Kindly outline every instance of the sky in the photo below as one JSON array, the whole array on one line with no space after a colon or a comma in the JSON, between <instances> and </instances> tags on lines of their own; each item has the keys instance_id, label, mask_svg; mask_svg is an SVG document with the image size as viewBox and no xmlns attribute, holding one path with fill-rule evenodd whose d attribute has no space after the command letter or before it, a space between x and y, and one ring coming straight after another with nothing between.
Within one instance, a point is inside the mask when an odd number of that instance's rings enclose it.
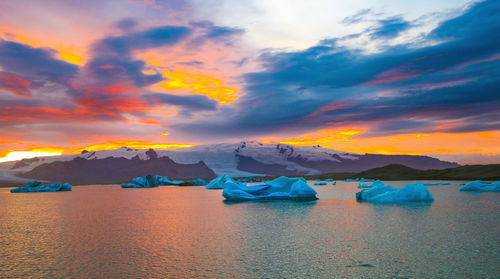
<instances>
[{"instance_id":1,"label":"sky","mask_svg":"<svg viewBox=\"0 0 500 279\"><path fill-rule=\"evenodd\" d=\"M303 145L316 145L355 153L426 154L465 163L500 163L500 9L500 0L404 1L397 0L310 1L148 0L72 1L54 0L48 5L41 0L0 1L0 161L43 155L79 153L83 150L115 149L124 146L139 148L173 148L212 143L255 140Z\"/></svg>"}]
</instances>

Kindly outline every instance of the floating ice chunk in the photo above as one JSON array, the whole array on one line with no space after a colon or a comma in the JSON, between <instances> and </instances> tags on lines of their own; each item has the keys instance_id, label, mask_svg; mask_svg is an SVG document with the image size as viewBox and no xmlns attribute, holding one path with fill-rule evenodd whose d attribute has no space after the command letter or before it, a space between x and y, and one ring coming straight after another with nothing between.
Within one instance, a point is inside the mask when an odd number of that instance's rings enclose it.
<instances>
[{"instance_id":1,"label":"floating ice chunk","mask_svg":"<svg viewBox=\"0 0 500 279\"><path fill-rule=\"evenodd\" d=\"M176 180L173 181L169 180L167 176L164 176L156 175L155 178L159 185L160 186L178 185L179 185L185 182L184 181Z\"/></svg>"},{"instance_id":2,"label":"floating ice chunk","mask_svg":"<svg viewBox=\"0 0 500 279\"><path fill-rule=\"evenodd\" d=\"M468 183L464 186L460 188L460 191L471 191L490 192L500 192L500 181L498 181L490 183L491 182L476 180L478 181L473 181Z\"/></svg>"},{"instance_id":3,"label":"floating ice chunk","mask_svg":"<svg viewBox=\"0 0 500 279\"><path fill-rule=\"evenodd\" d=\"M336 181L333 181L332 185L336 185Z\"/></svg>"},{"instance_id":4,"label":"floating ice chunk","mask_svg":"<svg viewBox=\"0 0 500 279\"><path fill-rule=\"evenodd\" d=\"M448 182L427 182L422 184L425 184L423 185L429 186L444 185L450 185L450 183Z\"/></svg>"},{"instance_id":5,"label":"floating ice chunk","mask_svg":"<svg viewBox=\"0 0 500 279\"><path fill-rule=\"evenodd\" d=\"M433 201L434 199L429 191L423 183L411 183L402 188L398 189L391 186L385 185L380 185L369 188L356 193L356 199L359 201L382 202L393 202L428 201Z\"/></svg>"},{"instance_id":6,"label":"floating ice chunk","mask_svg":"<svg viewBox=\"0 0 500 279\"><path fill-rule=\"evenodd\" d=\"M148 188L157 187L161 184L151 175L149 174L145 177L138 177L134 178L132 183L122 184L121 187L124 188Z\"/></svg>"},{"instance_id":7,"label":"floating ice chunk","mask_svg":"<svg viewBox=\"0 0 500 279\"><path fill-rule=\"evenodd\" d=\"M326 179L325 182L334 182L334 179L328 178L330 179Z\"/></svg>"},{"instance_id":8,"label":"floating ice chunk","mask_svg":"<svg viewBox=\"0 0 500 279\"><path fill-rule=\"evenodd\" d=\"M374 181L371 185L370 183L370 185L366 184L363 183L362 185L361 181L358 185L358 188L371 188L375 186L381 186L385 185L379 180Z\"/></svg>"},{"instance_id":9,"label":"floating ice chunk","mask_svg":"<svg viewBox=\"0 0 500 279\"><path fill-rule=\"evenodd\" d=\"M237 182L233 179L225 174L222 175L216 178L211 181L206 185L206 189L224 189L226 183L233 183L243 185L245 185L238 182Z\"/></svg>"},{"instance_id":10,"label":"floating ice chunk","mask_svg":"<svg viewBox=\"0 0 500 279\"><path fill-rule=\"evenodd\" d=\"M57 183L49 184L38 186L27 186L30 185L38 185L41 183L34 183L28 182L26 187L21 187L13 189L10 190L11 193L16 193L37 192L46 192L67 191L72 191L72 185L71 185L67 183Z\"/></svg>"},{"instance_id":11,"label":"floating ice chunk","mask_svg":"<svg viewBox=\"0 0 500 279\"><path fill-rule=\"evenodd\" d=\"M285 199L298 200L317 200L316 196L317 192L306 183L305 179L301 178L295 178L281 177L261 185L255 186L246 186L232 182L225 183L224 190L222 194L225 199L229 201L265 200L281 200Z\"/></svg>"},{"instance_id":12,"label":"floating ice chunk","mask_svg":"<svg viewBox=\"0 0 500 279\"><path fill-rule=\"evenodd\" d=\"M209 183L206 180L202 179L194 179L196 180L191 180L184 183L183 185L190 186L199 186L206 185Z\"/></svg>"},{"instance_id":13,"label":"floating ice chunk","mask_svg":"<svg viewBox=\"0 0 500 279\"><path fill-rule=\"evenodd\" d=\"M375 182L375 180L373 179L368 179L362 178L361 177L360 182Z\"/></svg>"},{"instance_id":14,"label":"floating ice chunk","mask_svg":"<svg viewBox=\"0 0 500 279\"><path fill-rule=\"evenodd\" d=\"M359 182L359 178L355 178L357 179L344 179L345 182Z\"/></svg>"},{"instance_id":15,"label":"floating ice chunk","mask_svg":"<svg viewBox=\"0 0 500 279\"><path fill-rule=\"evenodd\" d=\"M318 186L327 185L327 183L325 182L316 182L318 183L314 183L314 185Z\"/></svg>"}]
</instances>

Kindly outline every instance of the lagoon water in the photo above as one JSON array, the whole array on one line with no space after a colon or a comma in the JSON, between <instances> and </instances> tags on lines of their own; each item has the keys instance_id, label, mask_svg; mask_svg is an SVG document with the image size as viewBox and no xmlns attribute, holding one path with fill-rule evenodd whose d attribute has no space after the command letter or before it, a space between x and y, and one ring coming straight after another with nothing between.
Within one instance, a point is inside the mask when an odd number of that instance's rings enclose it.
<instances>
[{"instance_id":1,"label":"lagoon water","mask_svg":"<svg viewBox=\"0 0 500 279\"><path fill-rule=\"evenodd\" d=\"M207 190L203 187L162 187L150 189L122 189L118 186L88 186L74 187L72 192L11 194L7 188L0 189L0 278L189 278L196 277L219 278L489 278L500 278L500 193L482 193L460 192L456 181L448 186L428 186L435 199L433 203L380 204L358 203L354 197L357 183L338 182L335 186L314 186L318 193L319 201L302 203L287 201L232 203L224 203L220 190ZM406 182L387 182L394 186L402 186Z\"/></svg>"}]
</instances>

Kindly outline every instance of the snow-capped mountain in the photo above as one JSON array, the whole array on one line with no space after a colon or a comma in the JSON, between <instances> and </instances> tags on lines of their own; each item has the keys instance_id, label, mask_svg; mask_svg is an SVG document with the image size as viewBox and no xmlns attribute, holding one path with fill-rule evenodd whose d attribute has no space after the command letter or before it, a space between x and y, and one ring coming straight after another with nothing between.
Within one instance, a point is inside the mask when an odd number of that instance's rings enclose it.
<instances>
[{"instance_id":1,"label":"snow-capped mountain","mask_svg":"<svg viewBox=\"0 0 500 279\"><path fill-rule=\"evenodd\" d=\"M265 175L309 175L333 172L357 172L396 163L419 169L440 169L459 166L457 164L443 161L427 156L363 154L349 153L316 146L297 146L274 143L264 143L253 141L245 141L238 143L230 143L199 145L188 148L170 149L141 150L124 147L114 150L93 151L75 155L66 155L28 159L0 164L0 180L12 180L35 179L52 181L57 180L63 180L76 183L110 183L114 181L124 181L136 176L145 175L149 173L166 175L175 179L198 178L210 178L225 173L234 177Z\"/></svg>"}]
</instances>

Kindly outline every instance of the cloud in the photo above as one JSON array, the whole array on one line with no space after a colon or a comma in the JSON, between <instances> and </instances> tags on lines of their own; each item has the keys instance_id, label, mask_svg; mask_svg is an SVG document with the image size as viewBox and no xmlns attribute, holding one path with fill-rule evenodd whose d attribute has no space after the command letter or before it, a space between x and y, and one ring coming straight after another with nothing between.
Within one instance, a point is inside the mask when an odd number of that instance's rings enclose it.
<instances>
[{"instance_id":1,"label":"cloud","mask_svg":"<svg viewBox=\"0 0 500 279\"><path fill-rule=\"evenodd\" d=\"M370 37L373 39L391 39L396 37L402 32L407 30L413 26L409 21L404 20L401 16L396 16L388 19L378 20L376 25L369 29Z\"/></svg>"},{"instance_id":2,"label":"cloud","mask_svg":"<svg viewBox=\"0 0 500 279\"><path fill-rule=\"evenodd\" d=\"M208 110L211 111L216 110L218 102L212 99L202 95L178 95L162 93L155 93L153 94L149 94L144 96L153 104L166 104L180 106L192 112Z\"/></svg>"},{"instance_id":3,"label":"cloud","mask_svg":"<svg viewBox=\"0 0 500 279\"><path fill-rule=\"evenodd\" d=\"M0 71L0 90L5 90L13 93L17 95L26 96L30 96L31 94L29 88L31 84L29 81L24 79L18 75L12 73Z\"/></svg>"},{"instance_id":4,"label":"cloud","mask_svg":"<svg viewBox=\"0 0 500 279\"><path fill-rule=\"evenodd\" d=\"M323 40L317 45L305 50L292 52L268 52L261 55L263 70L243 75L245 86L241 91L243 95L234 102L231 107L222 107L219 114L198 123L188 122L178 123L175 127L187 134L202 134L209 137L230 137L237 138L291 132L298 133L338 125L354 125L371 127L364 135L387 135L405 132L430 132L445 131L449 132L478 131L498 128L500 100L497 95L500 90L500 59L496 59L500 51L500 37L491 35L500 33L500 22L497 17L500 6L499 1L484 1L472 6L458 17L442 22L428 34L426 40L436 42L432 45L423 45L419 43L389 46L377 53L369 53L338 46L336 39ZM368 34L377 38L393 38L411 26L409 22L400 17L379 21L377 28L367 30ZM439 124L444 119L457 121L453 127ZM490 115L478 122L477 116Z\"/></svg>"},{"instance_id":5,"label":"cloud","mask_svg":"<svg viewBox=\"0 0 500 279\"><path fill-rule=\"evenodd\" d=\"M22 76L34 83L41 83L45 81L50 81L64 84L76 74L78 70L78 66L56 58L54 56L58 53L56 50L48 48L37 48L19 43L0 39L0 65L3 69L5 71L17 74Z\"/></svg>"}]
</instances>

